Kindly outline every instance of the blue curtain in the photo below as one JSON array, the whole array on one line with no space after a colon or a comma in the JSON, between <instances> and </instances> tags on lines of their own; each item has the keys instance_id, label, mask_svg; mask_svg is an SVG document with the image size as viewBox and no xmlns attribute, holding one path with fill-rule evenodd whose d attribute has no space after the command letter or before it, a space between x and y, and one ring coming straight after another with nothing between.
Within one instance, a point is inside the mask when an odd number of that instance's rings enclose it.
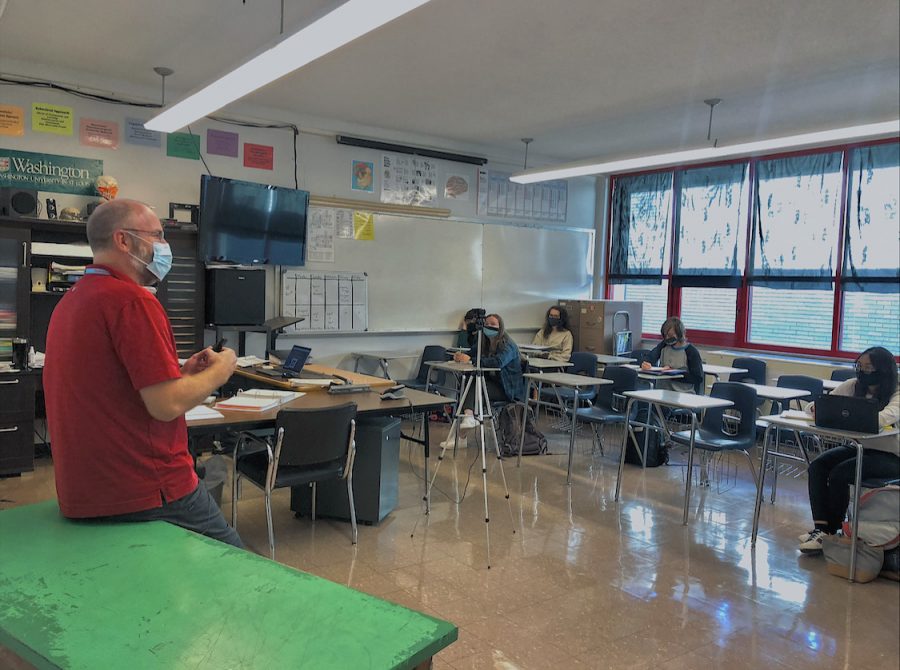
<instances>
[{"instance_id":1,"label":"blue curtain","mask_svg":"<svg viewBox=\"0 0 900 670\"><path fill-rule=\"evenodd\" d=\"M842 152L831 152L762 161L757 163L754 223L752 281L775 288L810 289L827 289L834 282L841 203L841 174Z\"/></svg>"},{"instance_id":2,"label":"blue curtain","mask_svg":"<svg viewBox=\"0 0 900 670\"><path fill-rule=\"evenodd\" d=\"M668 242L668 233L671 216L672 188L673 172L664 172L641 175L621 177L615 180L612 203L612 227L610 265L608 278L611 283L661 283Z\"/></svg>"},{"instance_id":3,"label":"blue curtain","mask_svg":"<svg viewBox=\"0 0 900 670\"><path fill-rule=\"evenodd\" d=\"M900 219L898 215L898 201L900 197L900 142L856 148L851 152L847 219L842 276L843 289L847 290L897 293L900 288Z\"/></svg>"},{"instance_id":4,"label":"blue curtain","mask_svg":"<svg viewBox=\"0 0 900 670\"><path fill-rule=\"evenodd\" d=\"M707 167L683 171L680 181L680 205L677 216L676 261L672 282L678 286L713 287L736 287L740 285L744 264L749 185L747 180L749 164L747 162L714 167Z\"/></svg>"}]
</instances>

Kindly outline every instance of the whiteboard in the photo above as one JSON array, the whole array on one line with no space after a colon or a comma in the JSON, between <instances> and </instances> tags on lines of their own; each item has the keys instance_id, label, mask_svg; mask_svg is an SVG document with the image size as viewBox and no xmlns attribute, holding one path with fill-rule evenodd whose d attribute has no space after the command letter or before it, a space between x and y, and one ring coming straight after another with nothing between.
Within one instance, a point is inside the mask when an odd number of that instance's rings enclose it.
<instances>
[{"instance_id":1,"label":"whiteboard","mask_svg":"<svg viewBox=\"0 0 900 670\"><path fill-rule=\"evenodd\" d=\"M366 273L368 281L368 332L422 332L455 330L464 312L474 306L503 315L507 328L536 328L542 323L547 307L559 298L577 299L591 297L594 230L506 225L449 219L436 219L412 216L375 214L374 240L335 239L334 263L309 263L303 269L309 271L344 271ZM282 311L286 303L286 284L281 282Z\"/></svg>"}]
</instances>

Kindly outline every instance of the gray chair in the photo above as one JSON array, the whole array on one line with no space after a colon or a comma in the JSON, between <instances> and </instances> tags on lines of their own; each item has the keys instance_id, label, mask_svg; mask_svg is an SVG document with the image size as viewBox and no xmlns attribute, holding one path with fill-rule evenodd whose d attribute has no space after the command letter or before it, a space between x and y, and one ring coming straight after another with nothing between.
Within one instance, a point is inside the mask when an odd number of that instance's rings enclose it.
<instances>
[{"instance_id":1,"label":"gray chair","mask_svg":"<svg viewBox=\"0 0 900 670\"><path fill-rule=\"evenodd\" d=\"M269 544L271 559L276 558L271 507L271 494L275 489L311 485L312 505L312 517L315 521L316 482L337 479L346 479L351 519L352 543L356 544L358 535L352 484L352 472L355 455L355 420L357 409L356 403L346 403L338 406L321 409L285 409L277 413L274 444L251 433L242 433L234 451L232 505L232 526L237 530L237 511L241 480L246 479L264 491Z\"/></svg>"}]
</instances>

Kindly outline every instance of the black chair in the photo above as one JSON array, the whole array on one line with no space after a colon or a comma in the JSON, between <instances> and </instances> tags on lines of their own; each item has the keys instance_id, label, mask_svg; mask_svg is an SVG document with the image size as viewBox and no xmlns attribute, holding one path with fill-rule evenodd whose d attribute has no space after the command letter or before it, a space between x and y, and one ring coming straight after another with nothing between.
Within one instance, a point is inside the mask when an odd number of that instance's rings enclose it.
<instances>
[{"instance_id":1,"label":"black chair","mask_svg":"<svg viewBox=\"0 0 900 670\"><path fill-rule=\"evenodd\" d=\"M447 361L447 351L444 347L437 345L427 345L424 349L416 377L411 379L399 380L397 383L403 384L408 387L419 390L426 390L426 386L444 391L445 390L452 390L446 388L446 373L442 371L432 371L430 383L428 378L430 367L425 362L434 361Z\"/></svg>"},{"instance_id":2,"label":"black chair","mask_svg":"<svg viewBox=\"0 0 900 670\"><path fill-rule=\"evenodd\" d=\"M738 357L733 360L732 367L748 370L744 373L734 373L729 376L728 382L744 382L759 385L767 385L767 366L765 361L750 357Z\"/></svg>"},{"instance_id":3,"label":"black chair","mask_svg":"<svg viewBox=\"0 0 900 670\"><path fill-rule=\"evenodd\" d=\"M578 420L591 425L593 442L600 445L601 454L604 454L600 432L605 425L624 423L625 419L624 410L627 399L623 396L623 392L635 390L638 382L638 374L635 370L619 366L606 366L603 372L602 378L612 380L612 384L599 386L596 399L592 406L578 409L576 415ZM637 408L637 402L633 406L633 413Z\"/></svg>"},{"instance_id":4,"label":"black chair","mask_svg":"<svg viewBox=\"0 0 900 670\"><path fill-rule=\"evenodd\" d=\"M346 479L351 519L352 543L356 544L358 536L352 484L352 472L355 455L355 420L357 409L355 402L337 406L321 409L285 409L277 413L274 444L251 433L242 433L234 451L232 506L232 526L237 530L237 507L241 481L246 478L264 491L269 543L271 558L276 558L271 508L271 494L274 489L312 485L312 519L315 520L316 482L337 479ZM250 449L246 446L252 442L260 448Z\"/></svg>"},{"instance_id":5,"label":"black chair","mask_svg":"<svg viewBox=\"0 0 900 670\"><path fill-rule=\"evenodd\" d=\"M854 368L841 368L832 371L830 377L831 381L844 381L855 378L856 374Z\"/></svg>"},{"instance_id":6,"label":"black chair","mask_svg":"<svg viewBox=\"0 0 900 670\"><path fill-rule=\"evenodd\" d=\"M798 403L812 402L821 397L824 391L823 383L821 379L805 375L781 375L776 382L777 387L799 389L809 392L809 396L797 400ZM773 401L773 413L780 412L789 408L789 402L782 404Z\"/></svg>"},{"instance_id":7,"label":"black chair","mask_svg":"<svg viewBox=\"0 0 900 670\"><path fill-rule=\"evenodd\" d=\"M756 407L757 395L756 390L746 385L734 382L715 382L710 392L710 397L731 400L733 407L707 409L695 434L694 448L712 452L739 451L745 455L755 484L759 486L757 474L750 451L756 444ZM671 434L672 441L681 445L690 446L691 430L682 430Z\"/></svg>"},{"instance_id":8,"label":"black chair","mask_svg":"<svg viewBox=\"0 0 900 670\"><path fill-rule=\"evenodd\" d=\"M652 351L652 349L634 349L634 350L620 354L624 357L637 359L634 364L639 365L646 360L649 355Z\"/></svg>"}]
</instances>

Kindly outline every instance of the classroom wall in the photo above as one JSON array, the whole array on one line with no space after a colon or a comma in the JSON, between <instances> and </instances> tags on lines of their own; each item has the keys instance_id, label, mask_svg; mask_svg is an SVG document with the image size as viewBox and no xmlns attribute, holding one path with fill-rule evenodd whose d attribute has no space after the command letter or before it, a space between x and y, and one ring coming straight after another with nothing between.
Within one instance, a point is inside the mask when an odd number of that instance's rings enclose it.
<instances>
[{"instance_id":1,"label":"classroom wall","mask_svg":"<svg viewBox=\"0 0 900 670\"><path fill-rule=\"evenodd\" d=\"M168 216L168 202L198 203L200 176L206 171L201 161L166 156L165 136L160 149L124 143L125 117L149 119L154 111L81 99L58 91L20 86L2 86L0 103L20 106L25 110L26 130L23 137L0 136L0 148L104 160L104 173L118 179L120 196L148 202L163 219ZM337 132L488 157L487 169L512 172L522 167L512 157L492 155L491 149L343 124L337 120L311 120L298 113L237 106L226 115L263 121L298 124L302 130L298 140L299 186L313 194L379 201L380 181L376 181L373 195L350 189L350 166L353 159L373 161L378 166L382 152L338 145L333 136ZM204 120L191 125L191 131L201 137L201 149L211 172L219 176L294 187L293 134L289 129L261 129L240 127ZM451 172L471 175L471 198L467 201L439 198L433 206L450 208L452 221L484 223L519 223L551 229L555 227L593 229L597 220L595 211L596 191L594 178L569 179L566 221L521 221L476 216L476 167L460 163L439 161L439 187L443 176ZM346 353L354 349L371 350L421 351L425 344L450 344L454 336L451 331L381 335L372 334L307 336L304 341L313 348L315 358L322 363L347 365ZM244 167L241 159L206 154L206 130L211 128L238 133L241 148L244 142L274 146L274 165L271 171ZM71 137L31 131L30 119L31 104L36 102L68 106L74 109L75 129ZM119 122L120 146L113 150L81 145L78 136L78 119L82 117ZM39 71L41 78L73 85L101 87L99 75L66 71L52 72L46 68L6 61L4 71L27 75ZM115 82L102 82L105 93L136 99L157 100L160 92ZM96 198L55 193L38 193L42 204L47 196L55 199L59 210L71 205L82 209ZM268 268L267 317L278 315L279 298L274 270ZM461 302L455 306L450 276L446 294L435 297L461 313L473 305ZM263 354L265 338L248 335L248 353ZM524 324L513 336L526 342L539 325L537 317L534 324ZM395 377L414 375L416 361L398 364ZM503 311L503 305L484 305L490 310ZM532 154L530 164L541 164L541 158ZM560 296L546 295L548 306Z\"/></svg>"}]
</instances>

